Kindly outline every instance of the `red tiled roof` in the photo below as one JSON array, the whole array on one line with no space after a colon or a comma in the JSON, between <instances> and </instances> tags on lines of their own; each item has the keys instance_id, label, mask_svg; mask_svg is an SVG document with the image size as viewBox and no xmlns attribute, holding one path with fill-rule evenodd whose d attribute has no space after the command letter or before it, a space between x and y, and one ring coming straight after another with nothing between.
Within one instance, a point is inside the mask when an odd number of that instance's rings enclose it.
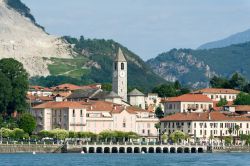
<instances>
[{"instance_id":1,"label":"red tiled roof","mask_svg":"<svg viewBox=\"0 0 250 166\"><path fill-rule=\"evenodd\" d=\"M176 97L171 97L164 100L161 102L211 102L211 103L213 102L210 98L205 95L199 94L186 94Z\"/></svg>"},{"instance_id":2,"label":"red tiled roof","mask_svg":"<svg viewBox=\"0 0 250 166\"><path fill-rule=\"evenodd\" d=\"M206 112L204 113L178 113L168 116L167 116L159 120L163 122L166 121L250 121L250 118L239 116L229 116L224 114L220 112ZM210 115L210 120L209 117L209 113Z\"/></svg>"},{"instance_id":3,"label":"red tiled roof","mask_svg":"<svg viewBox=\"0 0 250 166\"><path fill-rule=\"evenodd\" d=\"M59 85L51 88L54 90L58 89L61 90L75 90L82 89L82 87L77 85L71 84L63 84Z\"/></svg>"},{"instance_id":4,"label":"red tiled roof","mask_svg":"<svg viewBox=\"0 0 250 166\"><path fill-rule=\"evenodd\" d=\"M206 93L221 94L239 94L240 92L240 91L232 89L228 89L216 88L207 88L199 90L192 92L193 93L198 94L202 93Z\"/></svg>"},{"instance_id":5,"label":"red tiled roof","mask_svg":"<svg viewBox=\"0 0 250 166\"><path fill-rule=\"evenodd\" d=\"M53 97L51 96L38 96L30 95L26 95L27 99L30 100L35 100L48 101L53 101Z\"/></svg>"},{"instance_id":6,"label":"red tiled roof","mask_svg":"<svg viewBox=\"0 0 250 166\"><path fill-rule=\"evenodd\" d=\"M37 91L39 90L48 91L52 91L52 89L46 87L38 86L31 86L28 88L33 89Z\"/></svg>"},{"instance_id":7,"label":"red tiled roof","mask_svg":"<svg viewBox=\"0 0 250 166\"><path fill-rule=\"evenodd\" d=\"M235 107L235 111L246 111L250 112L250 105L236 105Z\"/></svg>"},{"instance_id":8,"label":"red tiled roof","mask_svg":"<svg viewBox=\"0 0 250 166\"><path fill-rule=\"evenodd\" d=\"M47 108L85 108L85 105L84 107L83 102L74 102L65 101L61 102L48 102L38 105L32 108L42 108L40 109Z\"/></svg>"}]
</instances>

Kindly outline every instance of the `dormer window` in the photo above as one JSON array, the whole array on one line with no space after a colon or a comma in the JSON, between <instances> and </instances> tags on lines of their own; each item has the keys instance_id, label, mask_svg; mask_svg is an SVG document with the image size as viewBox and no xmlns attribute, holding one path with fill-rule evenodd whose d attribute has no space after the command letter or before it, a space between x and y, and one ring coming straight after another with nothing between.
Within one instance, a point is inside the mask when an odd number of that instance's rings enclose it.
<instances>
[{"instance_id":1,"label":"dormer window","mask_svg":"<svg viewBox=\"0 0 250 166\"><path fill-rule=\"evenodd\" d=\"M124 70L124 63L121 63L121 70Z\"/></svg>"}]
</instances>

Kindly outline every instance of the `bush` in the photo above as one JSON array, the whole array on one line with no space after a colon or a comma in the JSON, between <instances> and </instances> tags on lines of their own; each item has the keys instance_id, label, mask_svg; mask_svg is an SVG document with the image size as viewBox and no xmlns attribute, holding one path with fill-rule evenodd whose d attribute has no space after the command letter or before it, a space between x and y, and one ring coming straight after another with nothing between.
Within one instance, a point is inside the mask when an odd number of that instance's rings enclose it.
<instances>
[{"instance_id":1,"label":"bush","mask_svg":"<svg viewBox=\"0 0 250 166\"><path fill-rule=\"evenodd\" d=\"M233 137L232 139L232 136L228 136L226 137L225 138L225 143L226 145L230 145L232 141Z\"/></svg>"}]
</instances>

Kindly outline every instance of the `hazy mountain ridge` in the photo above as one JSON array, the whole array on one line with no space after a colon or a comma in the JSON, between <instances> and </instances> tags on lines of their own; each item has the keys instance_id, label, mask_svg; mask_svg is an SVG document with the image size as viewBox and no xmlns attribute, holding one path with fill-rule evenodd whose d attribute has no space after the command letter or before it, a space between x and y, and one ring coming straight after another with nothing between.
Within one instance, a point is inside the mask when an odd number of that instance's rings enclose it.
<instances>
[{"instance_id":1,"label":"hazy mountain ridge","mask_svg":"<svg viewBox=\"0 0 250 166\"><path fill-rule=\"evenodd\" d=\"M216 41L210 42L204 44L197 48L200 49L207 49L216 48L220 48L228 46L235 44L245 43L246 42L250 41L250 29L247 30L239 33L238 33L231 35L228 37L224 39Z\"/></svg>"},{"instance_id":2,"label":"hazy mountain ridge","mask_svg":"<svg viewBox=\"0 0 250 166\"><path fill-rule=\"evenodd\" d=\"M210 78L216 75L227 77L231 76L235 72L239 72L250 80L250 70L249 66L250 62L250 42L241 44L233 45L225 47L206 50L178 49L180 50L174 49L168 52L163 53L159 55L155 58L151 59L147 62L156 73L161 76L167 80L174 81L170 79L172 79L181 81L182 83L191 85L195 88L196 87L203 87L207 86Z\"/></svg>"}]
</instances>

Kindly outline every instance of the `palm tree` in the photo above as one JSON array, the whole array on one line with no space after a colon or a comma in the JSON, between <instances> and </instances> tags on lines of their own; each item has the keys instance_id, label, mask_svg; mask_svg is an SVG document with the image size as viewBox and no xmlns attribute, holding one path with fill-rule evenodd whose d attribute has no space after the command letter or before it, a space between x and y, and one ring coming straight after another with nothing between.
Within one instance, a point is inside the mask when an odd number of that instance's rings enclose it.
<instances>
[{"instance_id":1,"label":"palm tree","mask_svg":"<svg viewBox=\"0 0 250 166\"><path fill-rule=\"evenodd\" d=\"M228 128L228 131L230 135L230 137L233 132L233 128L229 127L231 128Z\"/></svg>"},{"instance_id":2,"label":"palm tree","mask_svg":"<svg viewBox=\"0 0 250 166\"><path fill-rule=\"evenodd\" d=\"M238 136L240 128L240 127L241 126L237 125L236 124L235 129L237 133L237 139L239 135Z\"/></svg>"}]
</instances>

